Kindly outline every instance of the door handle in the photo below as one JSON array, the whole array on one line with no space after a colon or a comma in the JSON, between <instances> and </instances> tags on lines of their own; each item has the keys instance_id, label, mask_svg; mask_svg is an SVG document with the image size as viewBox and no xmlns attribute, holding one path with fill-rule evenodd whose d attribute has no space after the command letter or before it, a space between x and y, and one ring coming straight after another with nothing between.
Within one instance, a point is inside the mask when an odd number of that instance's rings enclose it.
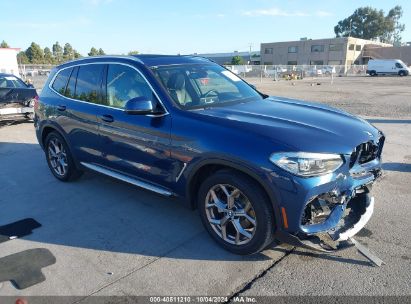
<instances>
[{"instance_id":1,"label":"door handle","mask_svg":"<svg viewBox=\"0 0 411 304\"><path fill-rule=\"evenodd\" d=\"M57 108L58 111L65 111L66 110L66 106L64 105L58 105Z\"/></svg>"},{"instance_id":2,"label":"door handle","mask_svg":"<svg viewBox=\"0 0 411 304\"><path fill-rule=\"evenodd\" d=\"M113 116L106 114L101 116L100 115L100 119L106 122L110 123L114 121L114 120Z\"/></svg>"}]
</instances>

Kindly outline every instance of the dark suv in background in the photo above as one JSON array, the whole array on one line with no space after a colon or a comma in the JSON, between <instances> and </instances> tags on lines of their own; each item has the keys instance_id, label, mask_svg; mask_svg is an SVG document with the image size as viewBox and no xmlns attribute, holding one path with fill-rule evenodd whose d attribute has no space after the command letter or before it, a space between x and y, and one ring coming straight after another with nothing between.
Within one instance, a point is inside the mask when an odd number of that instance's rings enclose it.
<instances>
[{"instance_id":1,"label":"dark suv in background","mask_svg":"<svg viewBox=\"0 0 411 304\"><path fill-rule=\"evenodd\" d=\"M0 73L0 121L29 120L33 119L33 108L34 102L38 97L36 89L31 85L29 85L15 75Z\"/></svg>"},{"instance_id":2,"label":"dark suv in background","mask_svg":"<svg viewBox=\"0 0 411 304\"><path fill-rule=\"evenodd\" d=\"M258 252L277 240L320 250L328 250L334 244L347 239L361 229L370 218L374 207L374 201L370 194L371 185L380 174L384 135L364 120L328 106L276 97L269 97L261 93L231 72L207 59L191 56L140 55L136 56L107 56L83 59L63 64L52 71L35 108L35 127L39 143L43 148L52 174L61 181L69 181L79 177L84 169L92 170L163 195L179 197L193 209L198 208L204 227L221 246L235 253L248 254ZM324 235L328 236L329 246L324 249Z\"/></svg>"}]
</instances>

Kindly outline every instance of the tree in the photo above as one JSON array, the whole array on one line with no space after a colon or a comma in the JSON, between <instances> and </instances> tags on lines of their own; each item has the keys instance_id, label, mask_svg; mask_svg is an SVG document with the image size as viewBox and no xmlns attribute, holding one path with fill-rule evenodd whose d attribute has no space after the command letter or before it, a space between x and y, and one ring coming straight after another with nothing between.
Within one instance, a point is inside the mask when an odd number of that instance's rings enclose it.
<instances>
[{"instance_id":1,"label":"tree","mask_svg":"<svg viewBox=\"0 0 411 304\"><path fill-rule=\"evenodd\" d=\"M30 63L34 64L38 64L43 62L44 58L44 53L41 47L37 44L33 42L32 42L30 46L25 52L25 53L28 58Z\"/></svg>"},{"instance_id":2,"label":"tree","mask_svg":"<svg viewBox=\"0 0 411 304\"><path fill-rule=\"evenodd\" d=\"M75 58L74 55L74 50L71 44L67 43L64 45L63 52L63 56L64 60L73 60Z\"/></svg>"},{"instance_id":3,"label":"tree","mask_svg":"<svg viewBox=\"0 0 411 304\"><path fill-rule=\"evenodd\" d=\"M52 49L53 55L57 63L59 63L63 61L63 50L59 43L60 42L55 42L57 43L53 44Z\"/></svg>"},{"instance_id":4,"label":"tree","mask_svg":"<svg viewBox=\"0 0 411 304\"><path fill-rule=\"evenodd\" d=\"M76 59L84 57L76 50L74 50L74 58Z\"/></svg>"},{"instance_id":5,"label":"tree","mask_svg":"<svg viewBox=\"0 0 411 304\"><path fill-rule=\"evenodd\" d=\"M401 32L405 29L404 25L399 23L399 20L402 16L403 12L401 6L397 6L390 10L386 16L383 10L378 10L368 6L366 7L361 7L354 11L352 15L343 20L339 21L337 25L334 27L334 31L337 37L347 37L352 36L357 38L368 39L366 40L378 39L383 42L390 43L401 41Z\"/></svg>"},{"instance_id":6,"label":"tree","mask_svg":"<svg viewBox=\"0 0 411 304\"><path fill-rule=\"evenodd\" d=\"M54 58L52 53L50 49L51 48L45 47L44 50L44 63L49 64L53 64L54 62Z\"/></svg>"},{"instance_id":7,"label":"tree","mask_svg":"<svg viewBox=\"0 0 411 304\"><path fill-rule=\"evenodd\" d=\"M128 54L129 56L134 55L138 55L139 53L139 52L135 50L133 51L128 52Z\"/></svg>"},{"instance_id":8,"label":"tree","mask_svg":"<svg viewBox=\"0 0 411 304\"><path fill-rule=\"evenodd\" d=\"M89 51L88 56L97 56L99 53L97 49L93 47L90 49L90 53Z\"/></svg>"},{"instance_id":9,"label":"tree","mask_svg":"<svg viewBox=\"0 0 411 304\"><path fill-rule=\"evenodd\" d=\"M98 55L106 55L102 48L100 48L98 52Z\"/></svg>"},{"instance_id":10,"label":"tree","mask_svg":"<svg viewBox=\"0 0 411 304\"><path fill-rule=\"evenodd\" d=\"M403 11L401 6L395 6L394 8L389 11L387 17L387 21L394 30L392 34L392 37L387 37L394 45L395 46L401 46L402 39L401 34L405 29L405 25L400 23L399 20L403 15Z\"/></svg>"},{"instance_id":11,"label":"tree","mask_svg":"<svg viewBox=\"0 0 411 304\"><path fill-rule=\"evenodd\" d=\"M233 57L232 56L231 64L234 65L240 65L244 63L244 61L242 57L238 55L237 55Z\"/></svg>"},{"instance_id":12,"label":"tree","mask_svg":"<svg viewBox=\"0 0 411 304\"><path fill-rule=\"evenodd\" d=\"M3 40L0 45L0 48L9 48L9 46L5 40Z\"/></svg>"},{"instance_id":13,"label":"tree","mask_svg":"<svg viewBox=\"0 0 411 304\"><path fill-rule=\"evenodd\" d=\"M30 63L29 59L24 51L20 51L17 55L17 60L19 64L28 64Z\"/></svg>"}]
</instances>

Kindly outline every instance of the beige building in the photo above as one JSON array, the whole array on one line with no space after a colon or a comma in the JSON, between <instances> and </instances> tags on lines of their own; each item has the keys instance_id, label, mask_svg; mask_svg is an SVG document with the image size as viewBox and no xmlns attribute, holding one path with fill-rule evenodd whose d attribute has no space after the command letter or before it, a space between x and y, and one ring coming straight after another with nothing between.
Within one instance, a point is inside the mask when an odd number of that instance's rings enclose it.
<instances>
[{"instance_id":1,"label":"beige building","mask_svg":"<svg viewBox=\"0 0 411 304\"><path fill-rule=\"evenodd\" d=\"M372 45L367 45L364 50L363 55L363 61L366 62L371 59L400 59L409 66L411 65L411 46L391 47L390 48Z\"/></svg>"},{"instance_id":2,"label":"beige building","mask_svg":"<svg viewBox=\"0 0 411 304\"><path fill-rule=\"evenodd\" d=\"M321 39L312 40L306 39L302 39L298 41L267 43L261 43L261 64L266 65L342 65L363 64L362 56L365 45L373 45L381 47L390 47L393 45L351 37L341 37L343 38Z\"/></svg>"}]
</instances>

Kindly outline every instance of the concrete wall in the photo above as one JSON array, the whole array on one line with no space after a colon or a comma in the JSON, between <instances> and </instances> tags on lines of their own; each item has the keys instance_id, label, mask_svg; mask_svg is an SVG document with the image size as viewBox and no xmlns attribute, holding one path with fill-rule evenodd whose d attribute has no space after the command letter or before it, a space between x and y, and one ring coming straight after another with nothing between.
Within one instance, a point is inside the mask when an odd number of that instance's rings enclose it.
<instances>
[{"instance_id":1,"label":"concrete wall","mask_svg":"<svg viewBox=\"0 0 411 304\"><path fill-rule=\"evenodd\" d=\"M390 44L367 40L351 37L349 37L347 43L347 51L345 61L346 59L346 65L357 64L366 64L367 62L363 60L363 56L365 48L370 45L377 46L377 47L382 48L392 47L392 45ZM360 51L357 50L357 46L358 46L362 47ZM353 51L351 46L351 50L350 47L352 44L354 47Z\"/></svg>"},{"instance_id":2,"label":"concrete wall","mask_svg":"<svg viewBox=\"0 0 411 304\"><path fill-rule=\"evenodd\" d=\"M261 63L264 64L285 65L293 61L300 65L309 64L314 61L323 61L323 64L328 64L329 60L335 61L336 60L340 60L344 57L346 42L346 38L342 38L338 39L327 39L315 40L295 41L271 43L261 43ZM341 44L341 50L330 52L328 50L330 44ZM312 52L311 49L313 45L320 45L324 47L324 52ZM289 52L289 47L294 47L298 48L296 53ZM272 54L267 53L267 48L270 53L272 48Z\"/></svg>"}]
</instances>

